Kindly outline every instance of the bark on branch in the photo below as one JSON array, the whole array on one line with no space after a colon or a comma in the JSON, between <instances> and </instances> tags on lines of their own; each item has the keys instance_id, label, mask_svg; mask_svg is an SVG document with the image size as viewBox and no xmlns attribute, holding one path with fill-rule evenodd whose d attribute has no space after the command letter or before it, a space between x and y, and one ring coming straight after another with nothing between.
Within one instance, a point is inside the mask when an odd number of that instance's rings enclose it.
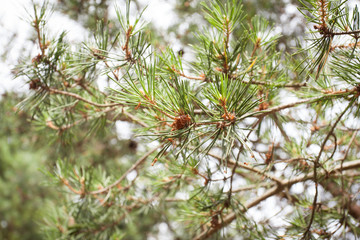
<instances>
[{"instance_id":1,"label":"bark on branch","mask_svg":"<svg viewBox=\"0 0 360 240\"><path fill-rule=\"evenodd\" d=\"M270 189L261 196L260 196L246 204L245 205L245 209L242 211L245 212L250 208L255 206L264 200L268 198L277 194L281 193L284 188L289 188L293 185L297 183L306 181L314 179L314 172L302 175L296 178L285 181L283 181L276 186ZM221 229L225 227L229 224L236 219L236 213L232 212L222 218L224 220L220 224L215 227L209 227L202 232L198 235L192 239L197 240L205 239L209 237ZM337 173L353 169L360 168L360 159L355 161L345 162L342 166L340 164L329 171L321 170L317 172L318 176L325 175L329 176ZM358 211L358 206L352 210ZM360 212L360 206L359 209Z\"/></svg>"}]
</instances>

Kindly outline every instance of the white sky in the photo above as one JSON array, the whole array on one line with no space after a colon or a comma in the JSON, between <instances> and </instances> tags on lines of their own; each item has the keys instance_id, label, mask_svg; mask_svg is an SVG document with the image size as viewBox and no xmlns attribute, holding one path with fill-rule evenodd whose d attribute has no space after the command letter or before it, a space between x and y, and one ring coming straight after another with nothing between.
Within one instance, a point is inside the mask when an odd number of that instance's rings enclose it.
<instances>
[{"instance_id":1,"label":"white sky","mask_svg":"<svg viewBox=\"0 0 360 240\"><path fill-rule=\"evenodd\" d=\"M6 91L26 91L28 87L24 85L24 82L19 79L14 80L11 71L14 67L23 50L22 47L26 46L26 42L32 30L28 21L29 17L27 11L32 14L33 10L30 0L0 0L1 5L0 12L0 56L7 50L6 61L0 61L0 95ZM175 0L140 0L139 2L144 6L148 5L148 7L144 14L144 19L147 21L151 21L161 29L167 29L173 22L173 5ZM85 40L87 35L81 25L65 16L55 12L52 15L48 24L51 28L51 33L55 35L64 30L68 31L67 38L71 41L81 42ZM16 37L9 41L9 37L16 33ZM36 49L33 49L35 57L36 54ZM31 49L26 49L27 51L31 51Z\"/></svg>"},{"instance_id":2,"label":"white sky","mask_svg":"<svg viewBox=\"0 0 360 240\"><path fill-rule=\"evenodd\" d=\"M0 13L0 54L2 54L6 51L8 52L6 62L3 58L0 62L0 94L6 90L10 90L14 88L18 88L21 83L20 81L12 81L11 70L13 68L20 53L20 48L23 44L24 40L27 36L29 27L27 22L21 20L20 17L24 17L26 15L24 14L21 15L19 10L22 10L23 13L25 12L21 3L24 1L18 0L7 1L5 0L0 0L1 4ZM17 34L13 41L9 43L9 37L13 35L13 34Z\"/></svg>"}]
</instances>

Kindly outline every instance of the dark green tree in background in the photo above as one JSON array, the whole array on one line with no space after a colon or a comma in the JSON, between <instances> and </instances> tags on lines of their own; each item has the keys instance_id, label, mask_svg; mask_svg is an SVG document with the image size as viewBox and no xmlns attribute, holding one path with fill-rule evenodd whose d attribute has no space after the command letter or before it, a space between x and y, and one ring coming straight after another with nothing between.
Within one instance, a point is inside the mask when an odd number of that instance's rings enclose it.
<instances>
[{"instance_id":1,"label":"dark green tree in background","mask_svg":"<svg viewBox=\"0 0 360 240\"><path fill-rule=\"evenodd\" d=\"M145 239L149 238L184 239L357 239L359 235L360 208L359 159L359 61L360 15L357 7L340 0L304 0L296 3L307 22L308 33L302 32L303 26L293 26L296 31L274 30L284 24L281 14L291 1L219 1L176 1L175 8L179 20L165 32L157 31L155 25L146 25L142 18L143 10L140 2L117 3L115 19L111 19L111 1L76 1L60 0L57 9L83 24L93 36L89 41L77 44L68 41L65 32L52 37L47 28L51 4L34 5L31 22L38 53L23 60L14 70L15 75L25 80L31 90L25 97L6 93L1 100L0 184L3 196L0 205L1 237L8 239ZM179 50L167 45L173 40L165 36L175 35L181 44ZM130 130L134 133L131 138L121 140L121 133ZM183 33L177 33L182 21L187 24Z\"/></svg>"}]
</instances>

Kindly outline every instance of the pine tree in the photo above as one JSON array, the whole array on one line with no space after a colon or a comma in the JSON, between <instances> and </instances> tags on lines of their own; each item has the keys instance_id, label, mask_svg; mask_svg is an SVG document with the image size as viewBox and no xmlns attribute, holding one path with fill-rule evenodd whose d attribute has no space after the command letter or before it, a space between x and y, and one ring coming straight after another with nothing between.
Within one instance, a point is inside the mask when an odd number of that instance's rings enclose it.
<instances>
[{"instance_id":1,"label":"pine tree","mask_svg":"<svg viewBox=\"0 0 360 240\"><path fill-rule=\"evenodd\" d=\"M58 190L59 200L41 224L48 239L142 239L156 235L160 224L166 224L174 239L203 239L207 238L242 239L333 239L356 238L359 234L360 207L359 197L358 122L360 86L358 82L360 22L358 7L350 8L344 0L303 0L299 9L307 19L310 29L308 40L299 42L298 51L293 55L278 50L280 35L274 33L274 26L258 15L249 16L241 4L236 0L202 2L202 13L207 23L196 32L191 47L195 57L186 62L182 54L170 48L159 50L152 45L152 37L142 19L142 11L134 18L130 13L130 3L123 9L117 8L117 23L109 20L98 21L93 40L77 46L67 41L65 32L52 39L47 33L48 3L34 9L31 20L39 50L36 56L16 68L17 76L26 76L31 94L17 106L30 115L33 124L64 151L76 150L85 140L83 153L101 151L101 138L105 141L117 121L129 122L137 137L129 143L130 151L122 156L110 153L117 147L115 142L99 154L97 162L91 153L87 157L66 153L55 155L56 163L49 167L49 188ZM101 90L98 84L106 81L108 88ZM87 143L93 139L97 139L95 146Z\"/></svg>"}]
</instances>

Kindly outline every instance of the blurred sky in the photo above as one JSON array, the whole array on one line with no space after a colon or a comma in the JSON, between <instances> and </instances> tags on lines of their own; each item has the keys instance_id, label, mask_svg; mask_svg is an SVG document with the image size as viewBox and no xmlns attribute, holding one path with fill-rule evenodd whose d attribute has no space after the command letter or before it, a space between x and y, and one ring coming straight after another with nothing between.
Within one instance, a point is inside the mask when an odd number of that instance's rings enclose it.
<instances>
[{"instance_id":1,"label":"blurred sky","mask_svg":"<svg viewBox=\"0 0 360 240\"><path fill-rule=\"evenodd\" d=\"M32 4L30 0L0 0L1 4L0 13L0 56L4 57L0 60L0 95L6 91L27 91L27 87L21 79L13 79L11 71L18 62L18 61L25 49L24 57L27 56L28 51L32 52L35 57L37 48L32 49L33 45L27 41L33 30L30 26L29 19L29 13L33 12ZM141 5L148 6L144 14L145 20L153 23L161 29L165 29L173 23L173 6L176 0L140 0ZM67 38L71 41L80 42L86 40L88 34L84 28L78 23L59 13L54 12L49 20L48 27L51 33L55 35L64 30L68 31ZM56 3L56 0L51 0L50 3ZM115 15L115 11L109 13ZM44 2L40 0L34 2ZM117 0L112 3L116 4Z\"/></svg>"},{"instance_id":2,"label":"blurred sky","mask_svg":"<svg viewBox=\"0 0 360 240\"><path fill-rule=\"evenodd\" d=\"M14 90L19 91L24 91L28 90L21 79L14 80L11 71L18 62L19 57L24 56L33 51L32 55L36 55L38 49L30 49L34 46L26 41L33 30L30 26L29 21L29 13L33 12L31 0L0 0L1 4L0 13L0 56L2 56L0 63L0 94L6 91ZM153 22L158 29L167 29L174 21L174 15L173 7L177 0L139 0L140 5L148 7L144 14L145 20ZM85 40L88 35L79 23L59 13L54 12L51 17L48 26L54 36L64 30L68 31L67 38L71 41L80 42ZM284 17L297 12L296 5L289 4L285 9ZM349 3L353 7L359 0L350 0ZM57 0L50 0L50 3L56 4ZM42 3L45 0L33 0ZM284 19L284 24L288 23L288 19ZM120 1L113 0L113 5ZM294 22L289 25L294 27ZM115 11L109 13L115 15ZM291 30L287 27L287 33ZM175 39L172 44L176 44ZM281 31L279 29L274 30Z\"/></svg>"}]
</instances>

